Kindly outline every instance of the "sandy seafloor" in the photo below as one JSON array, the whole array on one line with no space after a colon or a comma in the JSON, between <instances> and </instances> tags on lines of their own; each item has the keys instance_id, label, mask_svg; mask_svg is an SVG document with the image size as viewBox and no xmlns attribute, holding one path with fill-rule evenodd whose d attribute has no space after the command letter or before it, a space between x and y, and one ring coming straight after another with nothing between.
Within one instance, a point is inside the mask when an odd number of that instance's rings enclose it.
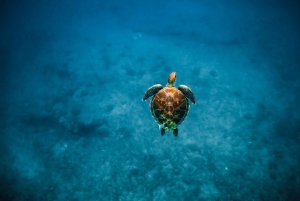
<instances>
[{"instance_id":1,"label":"sandy seafloor","mask_svg":"<svg viewBox=\"0 0 300 201\"><path fill-rule=\"evenodd\" d=\"M172 200L231 201L274 200L300 201L300 16L300 7L297 1L204 0L130 1L84 1L18 1L1 2L0 83L1 90L0 115L0 200L85 200L89 201L104 200ZM185 84L192 89L197 99L197 105L191 105L189 115L179 127L178 138L168 131L163 138L149 111L149 102L140 101L144 93L153 84L166 84L168 75L173 71L177 72L176 85Z\"/></svg>"}]
</instances>

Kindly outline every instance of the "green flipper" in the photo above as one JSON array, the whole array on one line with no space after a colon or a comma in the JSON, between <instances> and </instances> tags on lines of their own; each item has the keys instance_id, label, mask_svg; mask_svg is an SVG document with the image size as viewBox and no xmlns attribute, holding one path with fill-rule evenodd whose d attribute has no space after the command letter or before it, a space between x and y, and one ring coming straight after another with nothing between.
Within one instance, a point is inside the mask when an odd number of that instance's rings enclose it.
<instances>
[{"instance_id":1,"label":"green flipper","mask_svg":"<svg viewBox=\"0 0 300 201\"><path fill-rule=\"evenodd\" d=\"M178 134L178 128L176 128L173 130L173 133L177 138Z\"/></svg>"},{"instance_id":2,"label":"green flipper","mask_svg":"<svg viewBox=\"0 0 300 201\"><path fill-rule=\"evenodd\" d=\"M142 99L144 101L148 99L150 97L156 94L159 90L163 89L162 85L160 84L156 84L152 86L147 90Z\"/></svg>"},{"instance_id":3,"label":"green flipper","mask_svg":"<svg viewBox=\"0 0 300 201\"><path fill-rule=\"evenodd\" d=\"M161 128L161 135L163 136L165 133L165 129L163 128Z\"/></svg>"},{"instance_id":4,"label":"green flipper","mask_svg":"<svg viewBox=\"0 0 300 201\"><path fill-rule=\"evenodd\" d=\"M178 89L189 99L190 99L193 104L196 104L196 100L194 95L190 88L184 85L179 85Z\"/></svg>"}]
</instances>

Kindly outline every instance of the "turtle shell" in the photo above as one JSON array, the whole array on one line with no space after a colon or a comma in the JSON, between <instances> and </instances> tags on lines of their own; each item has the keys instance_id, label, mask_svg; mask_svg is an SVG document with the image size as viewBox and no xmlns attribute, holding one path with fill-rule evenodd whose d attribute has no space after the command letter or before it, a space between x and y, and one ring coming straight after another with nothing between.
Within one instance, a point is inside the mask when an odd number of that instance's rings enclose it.
<instances>
[{"instance_id":1,"label":"turtle shell","mask_svg":"<svg viewBox=\"0 0 300 201\"><path fill-rule=\"evenodd\" d=\"M163 128L168 131L173 130L184 120L188 113L189 109L189 104L188 100L181 91L174 87L166 87L162 89L152 98L152 99L150 103L150 109L153 117L158 124Z\"/></svg>"}]
</instances>

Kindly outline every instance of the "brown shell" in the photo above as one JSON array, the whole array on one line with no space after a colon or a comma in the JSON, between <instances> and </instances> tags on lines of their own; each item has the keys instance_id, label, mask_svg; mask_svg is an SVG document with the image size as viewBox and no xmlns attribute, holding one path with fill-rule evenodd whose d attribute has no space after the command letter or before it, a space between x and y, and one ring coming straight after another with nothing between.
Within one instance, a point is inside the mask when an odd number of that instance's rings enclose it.
<instances>
[{"instance_id":1,"label":"brown shell","mask_svg":"<svg viewBox=\"0 0 300 201\"><path fill-rule=\"evenodd\" d=\"M163 128L167 130L172 130L174 129L184 120L188 113L189 109L189 104L188 100L181 91L174 87L166 87L162 89L152 98L152 99L150 103L150 109L153 117L158 124Z\"/></svg>"}]
</instances>

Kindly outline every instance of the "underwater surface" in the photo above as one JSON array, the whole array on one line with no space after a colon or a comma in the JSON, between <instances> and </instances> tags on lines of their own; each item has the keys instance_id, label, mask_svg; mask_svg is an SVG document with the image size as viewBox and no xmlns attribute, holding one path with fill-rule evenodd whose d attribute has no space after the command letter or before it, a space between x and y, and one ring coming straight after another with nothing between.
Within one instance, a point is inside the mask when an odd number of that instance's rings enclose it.
<instances>
[{"instance_id":1,"label":"underwater surface","mask_svg":"<svg viewBox=\"0 0 300 201\"><path fill-rule=\"evenodd\" d=\"M300 7L297 1L285 0L207 0L125 1L109 0L69 1L33 0L27 1L7 0L1 2L0 13L1 40L0 45L0 87L1 91L0 108L0 200L75 200L122 200L183 200L220 201L241 200L245 201L272 200L300 201ZM169 131L162 137L157 124L151 115L149 106L150 98L145 103L141 100L147 89L154 84L166 85L170 72L177 72L176 86L183 84L189 86L196 96L197 105L191 104L189 113L180 126L177 138Z\"/></svg>"}]
</instances>

